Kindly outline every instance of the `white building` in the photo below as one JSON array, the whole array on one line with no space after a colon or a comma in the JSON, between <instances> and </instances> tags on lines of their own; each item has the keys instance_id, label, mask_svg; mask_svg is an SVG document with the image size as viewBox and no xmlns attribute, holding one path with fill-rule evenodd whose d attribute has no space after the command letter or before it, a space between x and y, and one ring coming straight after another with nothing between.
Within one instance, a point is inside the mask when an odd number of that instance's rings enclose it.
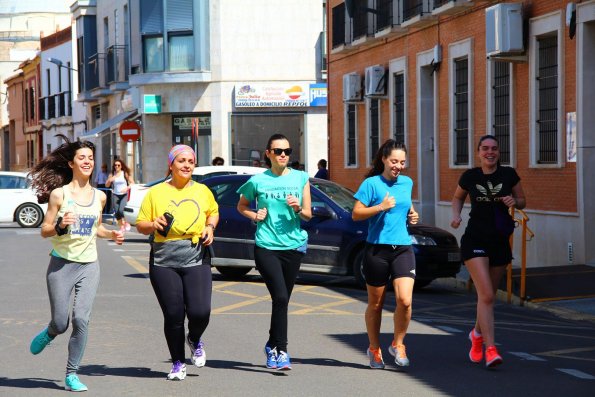
<instances>
[{"instance_id":1,"label":"white building","mask_svg":"<svg viewBox=\"0 0 595 397\"><path fill-rule=\"evenodd\" d=\"M101 144L110 144L117 155L127 158L127 164L135 166L136 179L146 181L162 177L166 169L166 155L172 144L185 143L197 148L199 166L209 164L214 156L220 156L229 164L247 165L262 155L270 134L281 133L288 136L295 153L291 159L300 161L311 175L315 174L317 161L328 156L327 143L326 81L324 44L325 16L324 0L225 0L143 0L115 1L79 1L72 6L77 22L77 37L85 42L84 62L79 61L84 70L91 60L88 42L96 39L96 53L109 54L108 48L120 49L125 59L122 66L129 88L122 79L119 87L105 79L103 70L108 63L98 55L98 82L95 87L87 83L78 98L91 104L91 110L99 106L101 117L97 125L90 126L89 136L112 136L109 142L102 140ZM140 143L123 145L116 135L119 121L138 118L143 131ZM83 79L93 80L93 70L87 67ZM96 28L95 38L90 34L93 24Z\"/></svg>"}]
</instances>

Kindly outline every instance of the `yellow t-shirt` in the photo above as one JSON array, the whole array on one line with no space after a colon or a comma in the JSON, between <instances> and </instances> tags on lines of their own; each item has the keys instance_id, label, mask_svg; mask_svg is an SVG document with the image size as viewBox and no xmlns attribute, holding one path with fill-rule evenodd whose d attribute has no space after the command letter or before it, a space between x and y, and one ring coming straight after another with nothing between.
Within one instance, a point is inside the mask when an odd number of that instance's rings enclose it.
<instances>
[{"instance_id":1,"label":"yellow t-shirt","mask_svg":"<svg viewBox=\"0 0 595 397\"><path fill-rule=\"evenodd\" d=\"M182 189L178 189L167 182L163 182L150 188L143 201L136 221L151 221L168 211L174 218L171 229L166 237L154 232L155 242L162 242L174 240L192 239L193 243L198 243L206 224L206 219L212 215L218 215L218 206L211 191L205 185L194 182Z\"/></svg>"}]
</instances>

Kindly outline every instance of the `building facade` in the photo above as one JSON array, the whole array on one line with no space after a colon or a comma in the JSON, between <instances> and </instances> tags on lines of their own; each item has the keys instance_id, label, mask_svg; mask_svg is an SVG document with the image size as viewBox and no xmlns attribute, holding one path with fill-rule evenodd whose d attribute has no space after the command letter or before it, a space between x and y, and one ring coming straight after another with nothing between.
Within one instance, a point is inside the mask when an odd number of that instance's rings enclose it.
<instances>
[{"instance_id":1,"label":"building facade","mask_svg":"<svg viewBox=\"0 0 595 397\"><path fill-rule=\"evenodd\" d=\"M379 145L389 137L404 141L409 149L407 173L415 180L414 197L423 222L449 229L459 236L463 231L450 229L450 201L462 171L479 164L476 154L477 139L484 134L496 135L501 143L501 163L515 167L521 177L527 200L526 212L530 218L529 225L536 235L527 245L529 266L549 266L579 263L595 264L594 224L595 208L592 203L595 181L586 174L595 164L592 111L595 62L595 2L544 1L378 0L328 1L329 33L329 106L330 172L333 179L355 190L363 178ZM520 236L515 234L515 256L519 258Z\"/></svg>"}]
</instances>

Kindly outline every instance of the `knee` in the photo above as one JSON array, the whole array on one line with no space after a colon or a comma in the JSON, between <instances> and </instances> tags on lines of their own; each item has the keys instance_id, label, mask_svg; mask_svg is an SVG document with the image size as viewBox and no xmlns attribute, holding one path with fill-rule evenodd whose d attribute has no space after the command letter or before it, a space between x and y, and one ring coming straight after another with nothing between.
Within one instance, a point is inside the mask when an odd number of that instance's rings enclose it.
<instances>
[{"instance_id":1,"label":"knee","mask_svg":"<svg viewBox=\"0 0 595 397\"><path fill-rule=\"evenodd\" d=\"M397 301L397 307L399 307L405 310L411 310L412 300L409 296L408 298L399 298Z\"/></svg>"},{"instance_id":2,"label":"knee","mask_svg":"<svg viewBox=\"0 0 595 397\"><path fill-rule=\"evenodd\" d=\"M210 307L208 308L202 308L198 310L194 310L190 311L187 313L189 320L203 322L208 322L210 318L210 314L211 312Z\"/></svg>"},{"instance_id":3,"label":"knee","mask_svg":"<svg viewBox=\"0 0 595 397\"><path fill-rule=\"evenodd\" d=\"M174 326L182 324L183 326L184 322L184 313L179 311L180 310L165 310L163 313L165 322L166 324Z\"/></svg>"},{"instance_id":4,"label":"knee","mask_svg":"<svg viewBox=\"0 0 595 397\"><path fill-rule=\"evenodd\" d=\"M49 329L50 333L54 335L58 335L62 334L66 332L68 328L68 321L63 321L57 322L53 321L50 326Z\"/></svg>"},{"instance_id":5,"label":"knee","mask_svg":"<svg viewBox=\"0 0 595 397\"><path fill-rule=\"evenodd\" d=\"M484 305L493 306L493 305L495 301L495 293L490 290L491 291L487 291L480 294L478 294L478 302Z\"/></svg>"},{"instance_id":6,"label":"knee","mask_svg":"<svg viewBox=\"0 0 595 397\"><path fill-rule=\"evenodd\" d=\"M72 321L72 325L74 330L83 330L87 329L88 324L89 320L88 318L84 318L74 317Z\"/></svg>"},{"instance_id":7,"label":"knee","mask_svg":"<svg viewBox=\"0 0 595 397\"><path fill-rule=\"evenodd\" d=\"M289 302L289 298L287 294L278 294L274 296L272 296L273 307L287 307Z\"/></svg>"},{"instance_id":8,"label":"knee","mask_svg":"<svg viewBox=\"0 0 595 397\"><path fill-rule=\"evenodd\" d=\"M376 314L381 314L383 309L383 302L369 302L367 307L369 312Z\"/></svg>"}]
</instances>

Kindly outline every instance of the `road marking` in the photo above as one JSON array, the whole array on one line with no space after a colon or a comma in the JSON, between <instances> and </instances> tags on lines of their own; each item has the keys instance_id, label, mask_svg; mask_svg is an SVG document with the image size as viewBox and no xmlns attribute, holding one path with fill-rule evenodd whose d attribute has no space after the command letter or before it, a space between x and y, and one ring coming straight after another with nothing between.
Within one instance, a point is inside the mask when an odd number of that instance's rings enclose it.
<instances>
[{"instance_id":1,"label":"road marking","mask_svg":"<svg viewBox=\"0 0 595 397\"><path fill-rule=\"evenodd\" d=\"M446 332L455 333L462 333L463 331L459 329L447 326L436 326L436 328L440 329Z\"/></svg>"},{"instance_id":2,"label":"road marking","mask_svg":"<svg viewBox=\"0 0 595 397\"><path fill-rule=\"evenodd\" d=\"M591 298L595 297L595 294L591 294L589 295L568 296L564 297L542 298L533 298L529 300L534 303L553 301L568 300Z\"/></svg>"},{"instance_id":3,"label":"road marking","mask_svg":"<svg viewBox=\"0 0 595 397\"><path fill-rule=\"evenodd\" d=\"M150 252L150 249L126 249L116 248L112 250L116 252Z\"/></svg>"},{"instance_id":4,"label":"road marking","mask_svg":"<svg viewBox=\"0 0 595 397\"><path fill-rule=\"evenodd\" d=\"M544 359L528 353L522 352L507 352L510 354L518 357L525 360L532 361L548 361Z\"/></svg>"},{"instance_id":5,"label":"road marking","mask_svg":"<svg viewBox=\"0 0 595 397\"><path fill-rule=\"evenodd\" d=\"M122 256L123 259L132 267L140 273L146 278L149 278L149 273L148 275L149 270L143 265L135 259L129 256Z\"/></svg>"},{"instance_id":6,"label":"road marking","mask_svg":"<svg viewBox=\"0 0 595 397\"><path fill-rule=\"evenodd\" d=\"M557 368L555 369L559 371L570 375L578 378L591 380L595 380L595 376L593 376L584 372L574 369L569 369Z\"/></svg>"},{"instance_id":7,"label":"road marking","mask_svg":"<svg viewBox=\"0 0 595 397\"><path fill-rule=\"evenodd\" d=\"M595 345L590 347L577 348L569 349L565 349L546 352L536 353L542 356L565 358L584 361L595 361L595 359L591 358L577 357L574 355L568 355L568 354L588 352L595 351Z\"/></svg>"},{"instance_id":8,"label":"road marking","mask_svg":"<svg viewBox=\"0 0 595 397\"><path fill-rule=\"evenodd\" d=\"M355 302L355 299L347 298L349 299L344 299L340 301L334 302L330 302L325 304L313 306L299 310L291 312L290 314L297 315L302 315L309 314L312 312L319 310L327 310L327 309L335 306L339 306ZM334 310L337 314L346 314L351 312L340 311Z\"/></svg>"}]
</instances>

